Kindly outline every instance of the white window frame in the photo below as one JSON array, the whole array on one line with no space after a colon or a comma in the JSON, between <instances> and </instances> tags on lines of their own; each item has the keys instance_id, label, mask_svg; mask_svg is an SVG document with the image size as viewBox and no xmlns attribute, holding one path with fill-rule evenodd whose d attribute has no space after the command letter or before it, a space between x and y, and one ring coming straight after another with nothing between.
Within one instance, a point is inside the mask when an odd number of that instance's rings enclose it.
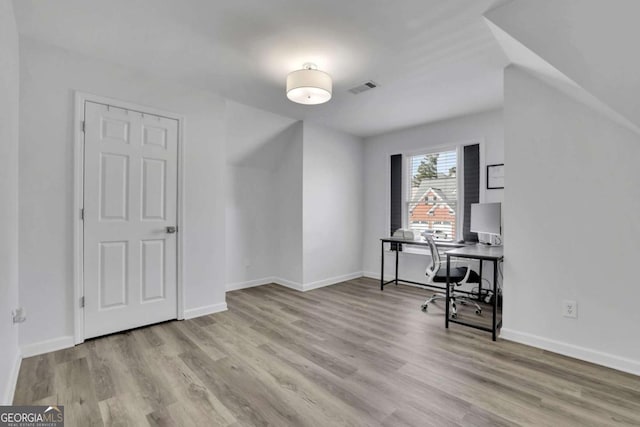
<instances>
[{"instance_id":1,"label":"white window frame","mask_svg":"<svg viewBox=\"0 0 640 427\"><path fill-rule=\"evenodd\" d=\"M479 202L483 203L485 199L485 189L482 183L486 182L485 141L483 137L454 143L447 143L431 145L419 149L388 153L388 158L393 154L401 154L403 157L402 168L402 174L403 178L402 189L403 198L402 203L402 228L408 228L408 199L410 192L410 182L409 157L420 155L424 155L455 150L457 151L457 171L456 169L457 182L458 206L464 207L464 191L458 191L464 184L464 160L463 151L464 147L471 145L479 145L479 155L480 181ZM412 246L404 245L403 253L424 255L429 253L429 249L419 246ZM454 241L460 240L462 235L464 216L456 212L456 237ZM387 213L390 209L390 199L387 195ZM390 229L390 219L387 214L387 224L386 229ZM387 174L387 183L389 183L390 170L388 167Z\"/></svg>"},{"instance_id":2,"label":"white window frame","mask_svg":"<svg viewBox=\"0 0 640 427\"><path fill-rule=\"evenodd\" d=\"M462 173L461 169L462 163L462 155L464 145L448 145L450 146L431 147L427 150L422 150L411 153L407 153L403 157L403 173L405 178L403 182L402 228L409 228L409 215L408 208L411 191L411 179L412 177L409 163L412 157L452 151L456 151L456 186L457 202L458 206L465 206L459 202L462 195L459 190L465 181L461 177ZM458 217L458 213L456 210L456 234L453 239L455 241L460 239L460 231Z\"/></svg>"}]
</instances>

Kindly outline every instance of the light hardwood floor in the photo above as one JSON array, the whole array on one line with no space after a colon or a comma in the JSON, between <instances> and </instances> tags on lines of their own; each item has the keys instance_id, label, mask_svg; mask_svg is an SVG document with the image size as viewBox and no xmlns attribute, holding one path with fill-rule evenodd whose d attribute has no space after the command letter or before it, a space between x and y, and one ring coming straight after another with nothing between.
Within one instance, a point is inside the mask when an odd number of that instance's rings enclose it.
<instances>
[{"instance_id":1,"label":"light hardwood floor","mask_svg":"<svg viewBox=\"0 0 640 427\"><path fill-rule=\"evenodd\" d=\"M228 311L191 320L170 322L92 340L73 348L26 359L22 363L14 404L49 404L57 402L65 406L66 426L114 425L241 426L247 425L300 426L364 425L369 426L501 426L512 425L585 426L640 425L640 378L503 340L493 343L488 334L456 325L445 331L442 304L423 314L418 307L430 292L405 286L389 286L381 293L375 280L359 279L304 293L272 285L227 293Z\"/></svg>"}]
</instances>

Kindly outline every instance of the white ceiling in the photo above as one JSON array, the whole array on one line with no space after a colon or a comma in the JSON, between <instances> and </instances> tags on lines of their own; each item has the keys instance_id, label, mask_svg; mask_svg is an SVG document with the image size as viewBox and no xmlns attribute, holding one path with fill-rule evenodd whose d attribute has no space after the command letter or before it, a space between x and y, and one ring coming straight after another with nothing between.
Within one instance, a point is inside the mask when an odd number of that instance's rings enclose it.
<instances>
[{"instance_id":1,"label":"white ceiling","mask_svg":"<svg viewBox=\"0 0 640 427\"><path fill-rule=\"evenodd\" d=\"M20 0L14 3L20 34L86 55L114 62L163 77L182 80L201 88L215 91L230 99L296 119L307 119L360 136L368 136L413 125L498 107L502 104L502 69L508 62L481 15L503 0L179 0ZM334 77L334 97L329 103L318 106L304 106L291 103L285 98L284 87L286 74L306 62L313 62ZM346 90L372 79L381 87L358 95L352 95Z\"/></svg>"}]
</instances>

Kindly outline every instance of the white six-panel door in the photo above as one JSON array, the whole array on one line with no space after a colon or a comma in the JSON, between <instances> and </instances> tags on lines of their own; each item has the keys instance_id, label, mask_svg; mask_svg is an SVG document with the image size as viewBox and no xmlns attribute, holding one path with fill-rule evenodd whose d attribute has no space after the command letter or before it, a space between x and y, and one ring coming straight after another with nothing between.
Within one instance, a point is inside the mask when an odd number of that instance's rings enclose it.
<instances>
[{"instance_id":1,"label":"white six-panel door","mask_svg":"<svg viewBox=\"0 0 640 427\"><path fill-rule=\"evenodd\" d=\"M178 121L171 119L117 108L93 102L85 102L84 189L84 251L83 258L85 339L175 318L177 317L177 240L175 231L171 227L177 227L177 187Z\"/></svg>"}]
</instances>

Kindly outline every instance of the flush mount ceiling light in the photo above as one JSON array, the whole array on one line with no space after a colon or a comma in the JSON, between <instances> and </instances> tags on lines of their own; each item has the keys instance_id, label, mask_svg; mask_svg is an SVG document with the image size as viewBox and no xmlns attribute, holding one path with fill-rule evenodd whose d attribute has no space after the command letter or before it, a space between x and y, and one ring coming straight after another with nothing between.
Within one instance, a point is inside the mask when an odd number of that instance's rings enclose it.
<instances>
[{"instance_id":1,"label":"flush mount ceiling light","mask_svg":"<svg viewBox=\"0 0 640 427\"><path fill-rule=\"evenodd\" d=\"M289 73L286 82L286 92L288 99L294 102L307 105L313 105L325 103L331 99L332 95L332 80L330 75L322 71L318 70L316 64L305 63L302 69Z\"/></svg>"}]
</instances>

